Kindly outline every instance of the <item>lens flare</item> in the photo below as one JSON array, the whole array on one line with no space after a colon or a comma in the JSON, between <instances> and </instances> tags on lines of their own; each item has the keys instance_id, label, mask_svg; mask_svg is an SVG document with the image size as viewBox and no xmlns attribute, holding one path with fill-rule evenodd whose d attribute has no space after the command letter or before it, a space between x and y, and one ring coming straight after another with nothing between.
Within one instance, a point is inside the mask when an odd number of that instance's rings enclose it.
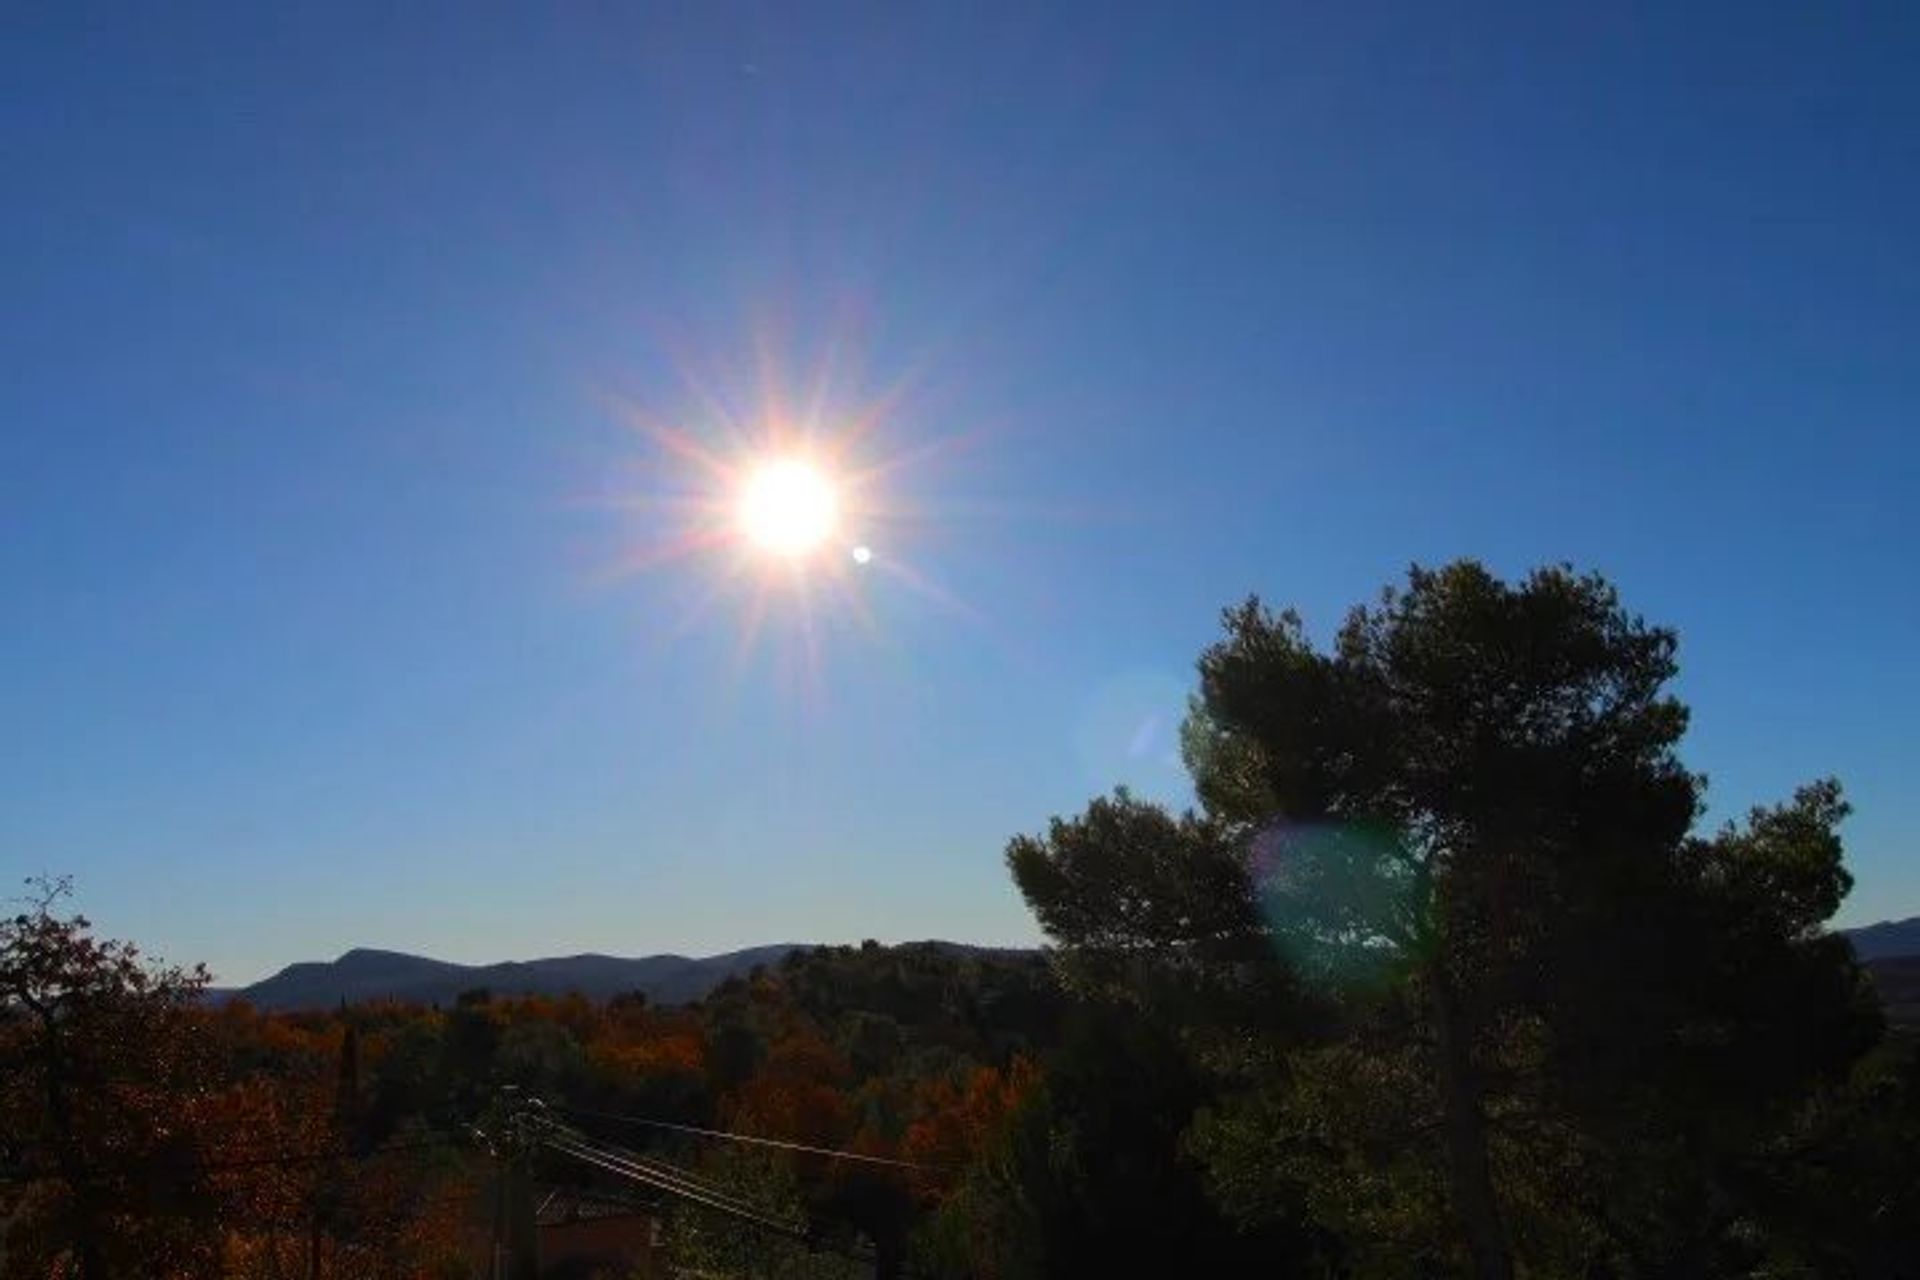
<instances>
[{"instance_id":1,"label":"lens flare","mask_svg":"<svg viewBox=\"0 0 1920 1280\"><path fill-rule=\"evenodd\" d=\"M1249 868L1271 940L1287 961L1307 980L1331 986L1368 985L1385 977L1400 959L1420 905L1413 901L1413 876L1405 847L1390 827L1366 822L1293 823L1281 821L1263 828L1252 838Z\"/></svg>"}]
</instances>

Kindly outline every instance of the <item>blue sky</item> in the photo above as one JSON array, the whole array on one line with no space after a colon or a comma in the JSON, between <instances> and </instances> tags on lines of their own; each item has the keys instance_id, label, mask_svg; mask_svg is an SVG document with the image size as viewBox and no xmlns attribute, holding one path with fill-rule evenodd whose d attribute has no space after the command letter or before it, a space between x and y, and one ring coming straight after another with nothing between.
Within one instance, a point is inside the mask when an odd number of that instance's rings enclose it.
<instances>
[{"instance_id":1,"label":"blue sky","mask_svg":"<svg viewBox=\"0 0 1920 1280\"><path fill-rule=\"evenodd\" d=\"M0 870L70 872L100 926L238 981L364 943L477 960L586 950L699 952L783 939L1034 937L1000 860L1005 840L1119 782L1178 799L1171 736L1193 663L1224 605L1255 590L1326 629L1410 562L1476 555L1507 573L1562 558L1612 574L1634 607L1681 630L1693 761L1723 816L1832 772L1851 789L1852 922L1920 912L1920 803L1913 797L1920 306L1920 16L1909 6L987 6L48 6L9 15L0 49L0 279ZM619 576L607 568L659 542L663 516L608 504L682 487L632 409L719 448L723 425L822 388L823 422L874 412L860 461L899 463L875 489L892 514L854 532L902 573L845 573L862 613L815 593L816 659L801 665L796 597L779 593L749 648L740 591L693 611L725 567L698 556Z\"/></svg>"}]
</instances>

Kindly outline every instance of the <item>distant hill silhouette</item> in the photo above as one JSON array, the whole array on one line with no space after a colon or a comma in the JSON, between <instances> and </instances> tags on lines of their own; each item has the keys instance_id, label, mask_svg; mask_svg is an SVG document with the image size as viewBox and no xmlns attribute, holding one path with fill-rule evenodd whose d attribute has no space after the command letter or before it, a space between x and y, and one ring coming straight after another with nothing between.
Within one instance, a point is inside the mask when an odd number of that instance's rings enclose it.
<instances>
[{"instance_id":1,"label":"distant hill silhouette","mask_svg":"<svg viewBox=\"0 0 1920 1280\"><path fill-rule=\"evenodd\" d=\"M776 964L804 944L770 944L703 958L668 955L627 958L593 954L468 966L394 951L353 949L331 962L298 962L251 986L214 992L217 997L243 999L265 1010L314 1009L381 999L450 1004L463 992L482 987L497 995L577 993L597 1000L637 990L656 1003L680 1003L701 998L722 981L760 965Z\"/></svg>"},{"instance_id":2,"label":"distant hill silhouette","mask_svg":"<svg viewBox=\"0 0 1920 1280\"><path fill-rule=\"evenodd\" d=\"M1920 916L1844 931L1852 944L1856 955L1869 971L1889 1022L1897 1026L1920 1027Z\"/></svg>"},{"instance_id":3,"label":"distant hill silhouette","mask_svg":"<svg viewBox=\"0 0 1920 1280\"><path fill-rule=\"evenodd\" d=\"M350 950L333 961L295 963L250 987L210 989L212 1000L242 999L263 1010L288 1011L325 1008L382 999L451 1004L464 992L482 988L495 995L562 995L576 993L596 1000L640 990L655 1004L678 1004L701 999L722 982L761 965L776 966L793 952L813 949L817 944L782 943L758 946L702 958L666 954L634 958L591 954L469 966L400 952L361 948ZM1009 956L1034 953L1028 950L931 941L918 944L961 953Z\"/></svg>"},{"instance_id":4,"label":"distant hill silhouette","mask_svg":"<svg viewBox=\"0 0 1920 1280\"><path fill-rule=\"evenodd\" d=\"M266 1010L314 1009L381 999L450 1004L462 993L482 987L497 995L577 993L597 1000L637 990L656 1003L673 1004L700 999L727 978L747 973L757 965L776 965L793 952L812 945L781 942L700 958L668 954L631 958L592 954L468 966L395 951L354 948L331 962L298 962L249 987L213 991L216 999L240 998ZM1913 1021L1920 995L1920 916L1844 931L1859 957L1875 974L1889 1006L1899 1006L1898 1022ZM1012 954L1014 950L944 942L932 944L957 950Z\"/></svg>"},{"instance_id":5,"label":"distant hill silhouette","mask_svg":"<svg viewBox=\"0 0 1920 1280\"><path fill-rule=\"evenodd\" d=\"M1897 921L1886 921L1844 932L1852 943L1857 957L1864 962L1897 957L1920 956L1920 915Z\"/></svg>"}]
</instances>

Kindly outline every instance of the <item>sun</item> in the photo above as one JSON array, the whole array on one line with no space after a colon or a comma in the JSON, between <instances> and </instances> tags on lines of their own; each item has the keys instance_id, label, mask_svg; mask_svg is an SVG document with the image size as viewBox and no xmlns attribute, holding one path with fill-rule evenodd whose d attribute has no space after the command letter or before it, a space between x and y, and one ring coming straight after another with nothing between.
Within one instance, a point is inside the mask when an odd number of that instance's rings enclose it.
<instances>
[{"instance_id":1,"label":"sun","mask_svg":"<svg viewBox=\"0 0 1920 1280\"><path fill-rule=\"evenodd\" d=\"M684 403L657 409L612 396L609 407L646 442L641 452L621 460L621 478L589 499L618 513L621 542L617 557L605 570L608 579L661 574L677 614L661 632L669 640L706 625L715 611L734 613L733 662L738 674L763 646L782 674L810 693L821 690L825 647L855 633L882 641L886 614L910 592L974 626L983 620L919 561L941 521L939 502L917 473L957 456L984 438L979 430L928 436L915 374L878 390L854 394L835 377L864 376L853 338L830 334L820 366L797 377L784 377L779 335L758 335L752 344L761 384L721 360L717 374L686 366Z\"/></svg>"},{"instance_id":2,"label":"sun","mask_svg":"<svg viewBox=\"0 0 1920 1280\"><path fill-rule=\"evenodd\" d=\"M750 546L765 553L794 561L819 550L837 530L840 508L839 493L833 480L815 464L800 458L778 458L761 461L747 471L739 489L736 514L739 531Z\"/></svg>"}]
</instances>

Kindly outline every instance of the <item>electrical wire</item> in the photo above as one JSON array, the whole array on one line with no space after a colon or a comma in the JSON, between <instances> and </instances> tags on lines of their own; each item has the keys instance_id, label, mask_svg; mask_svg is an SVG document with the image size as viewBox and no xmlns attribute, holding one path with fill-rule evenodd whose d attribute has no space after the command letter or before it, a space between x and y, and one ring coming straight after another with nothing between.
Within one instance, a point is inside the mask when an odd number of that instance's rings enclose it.
<instances>
[{"instance_id":1,"label":"electrical wire","mask_svg":"<svg viewBox=\"0 0 1920 1280\"><path fill-rule=\"evenodd\" d=\"M659 1181L629 1166L629 1162L607 1151L600 1151L558 1133L545 1136L542 1141L552 1148L573 1158L727 1214L769 1231L857 1262L872 1263L872 1254L840 1247L814 1239L803 1225L773 1219L753 1208L742 1206L724 1193L716 1193L722 1200L711 1199Z\"/></svg>"},{"instance_id":2,"label":"electrical wire","mask_svg":"<svg viewBox=\"0 0 1920 1280\"><path fill-rule=\"evenodd\" d=\"M645 1160L610 1144L599 1144L562 1134L549 1136L546 1141L569 1154L576 1154L575 1148L630 1166L636 1174L681 1187L712 1200L726 1201L744 1212L757 1213L762 1212L749 1202L709 1183L687 1174L672 1165Z\"/></svg>"},{"instance_id":3,"label":"electrical wire","mask_svg":"<svg viewBox=\"0 0 1920 1280\"><path fill-rule=\"evenodd\" d=\"M805 1229L799 1225L774 1219L731 1202L714 1199L635 1169L624 1162L581 1148L575 1148L561 1140L549 1138L545 1142L552 1148L583 1162L623 1176L785 1236L802 1241L808 1239Z\"/></svg>"},{"instance_id":4,"label":"electrical wire","mask_svg":"<svg viewBox=\"0 0 1920 1280\"><path fill-rule=\"evenodd\" d=\"M571 1115L686 1134L700 1137L813 1154L839 1159L926 1172L948 1172L947 1168L917 1162L783 1140L710 1129L678 1123L556 1105L553 1109Z\"/></svg>"},{"instance_id":5,"label":"electrical wire","mask_svg":"<svg viewBox=\"0 0 1920 1280\"><path fill-rule=\"evenodd\" d=\"M669 1162L654 1160L613 1144L574 1138L576 1145L622 1160L654 1176L675 1181L718 1198L732 1200L747 1208L754 1208L750 1202L692 1174Z\"/></svg>"}]
</instances>

